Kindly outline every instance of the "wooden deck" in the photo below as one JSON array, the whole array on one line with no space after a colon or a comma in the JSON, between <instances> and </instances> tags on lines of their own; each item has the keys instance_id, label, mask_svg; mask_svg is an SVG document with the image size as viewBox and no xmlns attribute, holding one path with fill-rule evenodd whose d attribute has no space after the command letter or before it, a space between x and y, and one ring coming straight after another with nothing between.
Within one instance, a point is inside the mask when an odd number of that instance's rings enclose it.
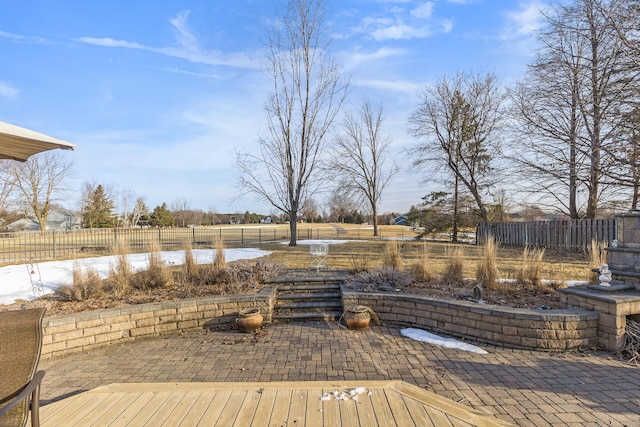
<instances>
[{"instance_id":1,"label":"wooden deck","mask_svg":"<svg viewBox=\"0 0 640 427\"><path fill-rule=\"evenodd\" d=\"M506 426L510 424L402 381L334 381L328 382L220 383L120 383L97 388L41 407L41 423L42 427L57 426L136 426L140 425L161 426L294 426L439 426Z\"/></svg>"}]
</instances>

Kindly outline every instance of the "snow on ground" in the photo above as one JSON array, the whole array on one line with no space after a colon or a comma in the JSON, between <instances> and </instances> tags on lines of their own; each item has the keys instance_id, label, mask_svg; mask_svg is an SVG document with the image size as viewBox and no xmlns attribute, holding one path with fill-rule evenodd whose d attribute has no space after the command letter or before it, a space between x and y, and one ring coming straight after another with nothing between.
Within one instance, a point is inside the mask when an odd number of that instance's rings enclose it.
<instances>
[{"instance_id":1,"label":"snow on ground","mask_svg":"<svg viewBox=\"0 0 640 427\"><path fill-rule=\"evenodd\" d=\"M295 242L299 245L306 245L327 244L343 244L354 241L352 240L298 240ZM287 241L284 242L280 242L282 243L280 244L287 245L290 243Z\"/></svg>"},{"instance_id":2,"label":"snow on ground","mask_svg":"<svg viewBox=\"0 0 640 427\"><path fill-rule=\"evenodd\" d=\"M415 340L432 344L447 348L451 348L475 353L480 354L487 354L487 352L480 348L460 341L452 338L444 338L420 329L412 328L405 328L400 331L402 335Z\"/></svg>"},{"instance_id":3,"label":"snow on ground","mask_svg":"<svg viewBox=\"0 0 640 427\"><path fill-rule=\"evenodd\" d=\"M44 294L53 293L61 284L71 284L74 264L84 269L89 267L94 268L104 279L108 276L111 266L115 264L117 256L103 256L73 260L53 261L15 265L0 267L0 304L9 304L18 299L29 300L35 298L34 287L43 289ZM253 248L244 248L242 249L224 249L225 258L228 262L245 259L254 259L269 255L269 252ZM134 271L144 270L148 264L148 253L128 254L128 259ZM164 251L160 252L164 262L169 265L180 265L184 263L184 251ZM215 251L211 249L206 250L196 249L191 251L197 264L212 263Z\"/></svg>"}]
</instances>

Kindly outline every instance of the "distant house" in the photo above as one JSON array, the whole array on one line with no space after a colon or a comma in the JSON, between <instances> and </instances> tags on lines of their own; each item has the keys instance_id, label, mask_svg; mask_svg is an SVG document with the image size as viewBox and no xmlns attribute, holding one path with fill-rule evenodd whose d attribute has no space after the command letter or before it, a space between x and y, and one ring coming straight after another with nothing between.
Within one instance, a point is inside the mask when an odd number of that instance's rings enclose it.
<instances>
[{"instance_id":1,"label":"distant house","mask_svg":"<svg viewBox=\"0 0 640 427\"><path fill-rule=\"evenodd\" d=\"M266 216L262 218L261 217L260 222L262 224L271 224L272 222L272 217L270 216Z\"/></svg>"},{"instance_id":2,"label":"distant house","mask_svg":"<svg viewBox=\"0 0 640 427\"><path fill-rule=\"evenodd\" d=\"M59 209L54 209L49 214L46 229L49 230L69 230L81 228L81 220L78 215L70 211ZM40 231L40 227L37 220L29 218L23 218L8 225L7 228L10 231Z\"/></svg>"},{"instance_id":3,"label":"distant house","mask_svg":"<svg viewBox=\"0 0 640 427\"><path fill-rule=\"evenodd\" d=\"M394 218L394 225L397 225L408 226L409 224L407 217L403 215L399 216Z\"/></svg>"}]
</instances>

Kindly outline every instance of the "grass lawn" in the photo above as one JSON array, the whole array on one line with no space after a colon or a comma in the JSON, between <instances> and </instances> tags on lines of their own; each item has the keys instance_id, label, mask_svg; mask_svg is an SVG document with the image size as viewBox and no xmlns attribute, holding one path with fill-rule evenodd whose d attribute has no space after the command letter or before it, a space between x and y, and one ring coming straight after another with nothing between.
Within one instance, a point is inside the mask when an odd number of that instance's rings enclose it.
<instances>
[{"instance_id":1,"label":"grass lawn","mask_svg":"<svg viewBox=\"0 0 640 427\"><path fill-rule=\"evenodd\" d=\"M445 267L455 248L462 247L464 252L464 277L475 277L476 267L483 254L483 248L472 245L457 245L435 242L399 241L403 268L408 270L425 252L432 265L432 272L439 273L444 271ZM327 260L330 269L357 269L383 267L386 241L350 241L343 244L330 244ZM591 264L589 253L564 253L556 251L546 251L542 264L542 275L544 279L557 281L578 280L589 280ZM311 258L308 245L289 246L285 244L262 244L259 248L273 253L263 259L265 259L291 269L309 269ZM518 269L522 262L522 248L498 248L497 262L501 278L515 278Z\"/></svg>"}]
</instances>

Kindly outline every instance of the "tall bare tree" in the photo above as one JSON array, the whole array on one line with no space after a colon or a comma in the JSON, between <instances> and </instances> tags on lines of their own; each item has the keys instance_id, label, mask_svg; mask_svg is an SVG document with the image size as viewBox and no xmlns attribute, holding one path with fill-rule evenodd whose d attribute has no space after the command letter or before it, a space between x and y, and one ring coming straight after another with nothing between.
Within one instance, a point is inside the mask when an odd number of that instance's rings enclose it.
<instances>
[{"instance_id":1,"label":"tall bare tree","mask_svg":"<svg viewBox=\"0 0 640 427\"><path fill-rule=\"evenodd\" d=\"M240 184L243 189L256 195L290 217L290 245L295 247L297 238L297 223L300 209L304 206L306 200L314 194L322 184L320 163L328 142L327 134L346 97L347 84L342 81L339 68L327 51L328 45L324 32L325 7L323 0L289 0L280 26L275 26L268 39L268 65L273 87L265 106L268 128L267 133L259 138L259 146L255 153L238 153L236 164L240 171Z\"/></svg>"},{"instance_id":2,"label":"tall bare tree","mask_svg":"<svg viewBox=\"0 0 640 427\"><path fill-rule=\"evenodd\" d=\"M551 25L537 35L542 47L529 67L526 78L509 91L513 108L513 129L517 146L511 148L511 152L519 167L521 173L524 169L527 182L526 189L538 198L537 203L542 205L547 204L575 219L580 216L581 206L580 193L586 190L584 183L588 180L589 160L586 150L586 137L584 133L583 118L580 112L580 98L582 89L586 83L586 78L581 72L585 62L586 42L577 29L569 27L561 30Z\"/></svg>"},{"instance_id":3,"label":"tall bare tree","mask_svg":"<svg viewBox=\"0 0 640 427\"><path fill-rule=\"evenodd\" d=\"M519 160L534 182L534 191L542 192L558 203L571 218L583 216L595 218L604 192L610 193L622 184L613 179L620 164L611 155L620 149L615 137L618 133L619 118L634 82L621 41L607 16L599 6L598 0L574 0L557 4L546 16L546 26L538 34L542 47L524 80L512 94L519 113L520 139L529 143L518 148ZM617 10L624 2L620 0L606 0L608 10Z\"/></svg>"},{"instance_id":4,"label":"tall bare tree","mask_svg":"<svg viewBox=\"0 0 640 427\"><path fill-rule=\"evenodd\" d=\"M340 191L334 191L328 201L329 214L331 222L332 221L345 223L345 217L358 209L358 205L354 199L353 195L348 191L344 191L344 189L340 189Z\"/></svg>"},{"instance_id":5,"label":"tall bare tree","mask_svg":"<svg viewBox=\"0 0 640 427\"><path fill-rule=\"evenodd\" d=\"M488 218L487 210L483 199L483 193L491 184L490 175L493 156L499 149L499 133L504 117L503 106L505 95L494 74L485 75L460 73L450 81L445 77L433 87L426 88L423 93L422 105L409 117L410 132L422 141L408 153L413 157L413 166L424 172L427 165L433 168L425 170L437 171L443 169L451 174L454 179L454 241L456 238L456 217L459 186L463 186L475 200L481 220L486 222Z\"/></svg>"},{"instance_id":6,"label":"tall bare tree","mask_svg":"<svg viewBox=\"0 0 640 427\"><path fill-rule=\"evenodd\" d=\"M393 163L386 166L389 145L391 141L389 137L382 134L383 116L382 107L374 109L369 102L365 100L357 116L351 113L346 114L341 132L337 134L332 156L331 168L337 175L339 188L348 189L371 209L372 219L374 230L374 236L378 236L378 205L381 199L382 193L389 181L398 171L397 165Z\"/></svg>"},{"instance_id":7,"label":"tall bare tree","mask_svg":"<svg viewBox=\"0 0 640 427\"><path fill-rule=\"evenodd\" d=\"M12 163L19 199L24 207L25 213L34 215L39 224L42 231L46 230L47 221L52 205L66 189L67 179L71 173L72 164L63 154L56 152L46 152L31 157L24 163L16 162Z\"/></svg>"},{"instance_id":8,"label":"tall bare tree","mask_svg":"<svg viewBox=\"0 0 640 427\"><path fill-rule=\"evenodd\" d=\"M137 197L134 207L131 214L130 221L130 225L133 227L148 225L149 219L149 211L142 197ZM146 221L145 225L141 221Z\"/></svg>"}]
</instances>

